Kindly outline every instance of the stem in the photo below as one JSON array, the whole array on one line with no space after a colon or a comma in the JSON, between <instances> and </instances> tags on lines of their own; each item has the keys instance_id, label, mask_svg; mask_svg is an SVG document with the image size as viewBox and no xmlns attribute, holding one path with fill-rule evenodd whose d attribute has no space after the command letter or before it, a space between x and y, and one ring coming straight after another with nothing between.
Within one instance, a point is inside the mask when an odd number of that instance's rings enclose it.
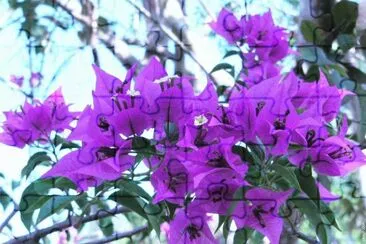
<instances>
[{"instance_id":1,"label":"stem","mask_svg":"<svg viewBox=\"0 0 366 244\"><path fill-rule=\"evenodd\" d=\"M95 214L81 218L76 216L69 216L67 220L64 221L43 229L37 230L29 234L23 236L17 237L5 243L8 244L23 243L32 240L37 242L41 238L49 234L54 232L63 230L73 226L77 227L76 224L79 223L83 224L89 222L101 219L118 214L129 212L130 210L124 207L118 207L108 210L100 210Z\"/></svg>"},{"instance_id":2,"label":"stem","mask_svg":"<svg viewBox=\"0 0 366 244\"><path fill-rule=\"evenodd\" d=\"M7 226L9 222L15 215L19 210L19 206L14 202L13 201L14 205L14 209L13 210L0 226L0 234L5 227L6 226Z\"/></svg>"},{"instance_id":3,"label":"stem","mask_svg":"<svg viewBox=\"0 0 366 244\"><path fill-rule=\"evenodd\" d=\"M147 225L143 225L145 226L138 227L130 231L123 232L119 232L115 233L112 235L102 239L85 243L86 244L98 244L107 243L121 239L126 238L132 238L130 237L134 235L143 232L148 229L148 227Z\"/></svg>"}]
</instances>

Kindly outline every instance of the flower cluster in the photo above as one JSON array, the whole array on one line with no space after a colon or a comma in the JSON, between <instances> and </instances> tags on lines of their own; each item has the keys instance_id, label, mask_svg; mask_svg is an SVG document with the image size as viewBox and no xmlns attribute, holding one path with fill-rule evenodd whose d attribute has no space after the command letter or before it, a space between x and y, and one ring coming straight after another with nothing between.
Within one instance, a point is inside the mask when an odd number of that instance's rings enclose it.
<instances>
[{"instance_id":1,"label":"flower cluster","mask_svg":"<svg viewBox=\"0 0 366 244\"><path fill-rule=\"evenodd\" d=\"M242 73L247 86L236 85L230 90L227 104L219 103L215 87L209 79L203 92L197 93L192 85L194 78L187 76L169 75L157 58L153 58L137 75L135 65L129 69L123 81L94 66L96 77L96 87L93 93L93 106L87 106L81 114L76 127L67 139L82 141L82 147L66 155L42 177L64 176L75 182L81 191L106 181L116 180L142 160L135 155L144 155L143 161L152 172L150 180L155 190L153 203L168 202L176 207L175 217L169 224L168 238L170 243L216 243L215 239L208 225L209 214L230 215L238 228L252 228L263 234L273 243L278 243L283 225L280 208L293 193L293 189L275 189L265 183L256 185L247 178L252 163L234 149L247 149L251 144L263 147L263 163L272 164L277 158L288 158L289 162L300 169L310 164L318 174L330 176L342 176L365 164L366 159L355 143L346 138L347 124L345 117L336 131L330 129L330 123L336 121L343 97L351 93L330 85L323 74L316 83L306 83L291 72L282 76L276 63L290 52L285 32L274 25L270 12L263 15L245 16L238 20L225 8L211 27L231 44L237 44L241 49L247 71ZM22 113L8 113L2 136L3 142L21 147L26 143L42 138L42 133L67 128L70 116L66 106L53 100L52 96L41 106L32 107L26 103ZM320 185L321 193L326 190ZM323 194L329 197L329 191Z\"/></svg>"},{"instance_id":2,"label":"flower cluster","mask_svg":"<svg viewBox=\"0 0 366 244\"><path fill-rule=\"evenodd\" d=\"M43 143L49 143L50 137L49 138L51 131L61 132L66 129L70 129L72 128L69 124L74 120L78 113L70 112L68 107L64 101L61 89L58 89L42 103L36 100L34 106L26 101L20 111L10 112L5 112L6 120L2 127L3 131L0 135L0 142L12 146L23 148L26 144L30 144L36 141Z\"/></svg>"},{"instance_id":3,"label":"flower cluster","mask_svg":"<svg viewBox=\"0 0 366 244\"><path fill-rule=\"evenodd\" d=\"M284 30L275 25L270 11L262 15L258 15L242 16L239 21L232 12L224 8L219 14L217 21L210 24L211 28L218 34L225 38L229 44L237 46L242 50L243 66L243 70L242 77L248 86L254 85L264 80L278 75L280 70L276 63L290 53L290 49L288 43L288 36Z\"/></svg>"}]
</instances>

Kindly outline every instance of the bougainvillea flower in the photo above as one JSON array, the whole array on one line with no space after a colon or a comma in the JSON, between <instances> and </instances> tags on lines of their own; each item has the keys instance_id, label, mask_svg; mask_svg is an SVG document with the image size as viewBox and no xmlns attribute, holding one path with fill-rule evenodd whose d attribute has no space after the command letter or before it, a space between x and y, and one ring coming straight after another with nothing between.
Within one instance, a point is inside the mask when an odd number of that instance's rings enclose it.
<instances>
[{"instance_id":1,"label":"bougainvillea flower","mask_svg":"<svg viewBox=\"0 0 366 244\"><path fill-rule=\"evenodd\" d=\"M273 21L271 12L269 11L262 15L252 15L247 19L242 17L242 20L247 27L245 31L246 40L250 48L255 48L255 52L259 57L260 60L269 60L273 63L283 58L288 54L289 46L287 40L286 35L283 29L276 26Z\"/></svg>"},{"instance_id":2,"label":"bougainvillea flower","mask_svg":"<svg viewBox=\"0 0 366 244\"><path fill-rule=\"evenodd\" d=\"M249 87L250 87L261 82L262 81L276 76L279 75L279 69L276 65L269 61L266 61L259 64L257 64L251 67L248 68L250 68L247 72L247 74L243 73L241 73L241 77L246 83Z\"/></svg>"},{"instance_id":3,"label":"bougainvillea flower","mask_svg":"<svg viewBox=\"0 0 366 244\"><path fill-rule=\"evenodd\" d=\"M301 168L303 168L305 165L312 150L320 147L322 142L329 136L329 134L326 127L319 121L320 119L307 118L300 121L296 128L292 131L290 141L292 148L290 146L288 153L288 158L291 163Z\"/></svg>"},{"instance_id":4,"label":"bougainvillea flower","mask_svg":"<svg viewBox=\"0 0 366 244\"><path fill-rule=\"evenodd\" d=\"M64 156L58 163L42 176L44 178L60 176L66 177L73 181L81 190L85 190L89 187L94 187L106 180L115 180L119 178L123 172L131 168L135 161L135 157L129 155L130 142L127 141L124 145L119 148L115 148L101 147L102 148L85 146Z\"/></svg>"},{"instance_id":5,"label":"bougainvillea flower","mask_svg":"<svg viewBox=\"0 0 366 244\"><path fill-rule=\"evenodd\" d=\"M151 178L151 182L153 186L156 191L156 194L153 200L153 204L159 202L163 200L178 204L183 204L185 198L187 194L191 191L193 186L193 182L187 170L177 152L169 150L166 154L164 159L157 170L152 174Z\"/></svg>"},{"instance_id":6,"label":"bougainvillea flower","mask_svg":"<svg viewBox=\"0 0 366 244\"><path fill-rule=\"evenodd\" d=\"M302 110L301 117L305 118L309 117L322 116L326 122L329 122L335 118L339 111L341 104L343 98L348 95L353 95L353 93L344 89L339 89L334 86L330 86L324 74L320 71L320 77L319 81L311 83L304 82L300 82L298 92L291 98L292 102L298 110Z\"/></svg>"},{"instance_id":7,"label":"bougainvillea flower","mask_svg":"<svg viewBox=\"0 0 366 244\"><path fill-rule=\"evenodd\" d=\"M233 13L228 10L224 8L220 11L216 22L212 22L211 21L210 26L215 32L223 37L227 40L229 44L233 44L243 39L243 30L241 22L235 17Z\"/></svg>"},{"instance_id":8,"label":"bougainvillea flower","mask_svg":"<svg viewBox=\"0 0 366 244\"><path fill-rule=\"evenodd\" d=\"M24 76L20 76L12 75L10 77L10 81L20 87L23 85L24 80Z\"/></svg>"},{"instance_id":9,"label":"bougainvillea flower","mask_svg":"<svg viewBox=\"0 0 366 244\"><path fill-rule=\"evenodd\" d=\"M216 213L224 215L228 214L229 208L234 200L234 195L238 188L246 184L242 177L236 172L229 168L216 168L209 171L202 171L201 174L194 177L195 193L196 196L193 202L201 207L205 212L210 213ZM194 204L194 208L196 207Z\"/></svg>"},{"instance_id":10,"label":"bougainvillea flower","mask_svg":"<svg viewBox=\"0 0 366 244\"><path fill-rule=\"evenodd\" d=\"M232 147L235 143L233 137L227 138L221 139L220 143L209 145L210 146L201 147L197 150L190 153L185 153L185 158L189 163L190 172L194 175L204 172L207 172L213 169L218 168L226 168L234 170L240 176L244 177L247 171L248 167L237 154L232 153Z\"/></svg>"},{"instance_id":11,"label":"bougainvillea flower","mask_svg":"<svg viewBox=\"0 0 366 244\"><path fill-rule=\"evenodd\" d=\"M280 206L285 203L285 202L292 193L292 189L284 192L274 192L270 190L258 188L254 188L247 191L245 197L246 200L250 201L249 204L242 202L238 203L237 207L233 216L233 218L238 228L243 228L247 227L252 228L258 231L270 239L270 243L279 243L280 237L282 231L283 225L283 218L278 214ZM242 216L242 212L246 213L244 217L237 217Z\"/></svg>"},{"instance_id":12,"label":"bougainvillea flower","mask_svg":"<svg viewBox=\"0 0 366 244\"><path fill-rule=\"evenodd\" d=\"M290 73L285 76L277 76L267 80L265 80L249 89L246 97L256 104L256 133L262 142L273 155L278 155L285 154L288 148L290 136L292 131L299 122L299 117L294 107L291 102L291 97L297 93L297 79L294 73Z\"/></svg>"},{"instance_id":13,"label":"bougainvillea flower","mask_svg":"<svg viewBox=\"0 0 366 244\"><path fill-rule=\"evenodd\" d=\"M168 243L173 244L183 244L190 243L195 244L214 243L218 243L215 239L207 223L209 221L209 217L202 211L197 208L194 210L185 212L184 209L179 209L175 214L174 220L170 222L169 232L168 239Z\"/></svg>"},{"instance_id":14,"label":"bougainvillea flower","mask_svg":"<svg viewBox=\"0 0 366 244\"><path fill-rule=\"evenodd\" d=\"M343 176L366 164L366 158L359 146L355 143L347 139L337 136L333 136L328 138L323 142L319 148L312 150L311 155L311 162L318 173L331 176Z\"/></svg>"},{"instance_id":15,"label":"bougainvillea flower","mask_svg":"<svg viewBox=\"0 0 366 244\"><path fill-rule=\"evenodd\" d=\"M32 72L31 75L29 82L30 82L30 86L33 87L38 87L41 83L41 81L43 78L42 74L39 72Z\"/></svg>"},{"instance_id":16,"label":"bougainvillea flower","mask_svg":"<svg viewBox=\"0 0 366 244\"><path fill-rule=\"evenodd\" d=\"M64 102L61 90L59 89L47 98L44 103L37 102L34 106L25 101L21 112L5 112L6 120L3 125L3 131L0 137L1 142L5 144L22 148L26 145L38 140L41 142L48 142L51 131L55 131L60 132L66 129L71 129L69 124L74 120L78 113L69 112L68 107Z\"/></svg>"}]
</instances>

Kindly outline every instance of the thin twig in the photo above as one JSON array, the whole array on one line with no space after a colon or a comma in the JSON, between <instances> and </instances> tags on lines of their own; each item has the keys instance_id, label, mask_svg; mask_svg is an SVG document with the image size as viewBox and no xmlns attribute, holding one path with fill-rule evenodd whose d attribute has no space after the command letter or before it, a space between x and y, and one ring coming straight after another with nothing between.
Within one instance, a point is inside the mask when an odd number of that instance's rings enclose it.
<instances>
[{"instance_id":1,"label":"thin twig","mask_svg":"<svg viewBox=\"0 0 366 244\"><path fill-rule=\"evenodd\" d=\"M139 6L134 2L130 1L132 0L127 0L128 4L129 3L147 18L154 22L161 31L170 39L184 51L189 55L192 59L201 69L212 81L215 85L216 87L218 86L217 82L213 77L205 68L197 58L193 52L189 49L187 47L172 31L158 20L153 17L148 10L147 10L143 7Z\"/></svg>"},{"instance_id":2,"label":"thin twig","mask_svg":"<svg viewBox=\"0 0 366 244\"><path fill-rule=\"evenodd\" d=\"M58 223L46 228L38 230L24 236L16 237L12 240L6 242L7 244L16 243L23 243L32 240L37 241L41 238L49 234L54 232L63 230L73 226L77 227L76 224L79 223L83 224L89 222L101 219L118 214L125 213L131 211L127 208L119 206L113 209L107 210L100 210L95 214L83 217L81 217L81 222L79 217L75 216L71 216L66 220L62 222Z\"/></svg>"},{"instance_id":3,"label":"thin twig","mask_svg":"<svg viewBox=\"0 0 366 244\"><path fill-rule=\"evenodd\" d=\"M143 225L145 226L138 227L130 231L123 232L119 232L115 233L112 235L96 241L93 241L85 243L86 244L100 244L107 243L121 239L125 238L129 238L134 235L139 233L143 232L148 229L148 227L147 225Z\"/></svg>"},{"instance_id":4,"label":"thin twig","mask_svg":"<svg viewBox=\"0 0 366 244\"><path fill-rule=\"evenodd\" d=\"M14 206L13 210L4 221L0 226L0 234L4 228L7 226L9 222L15 215L19 210L19 207L17 203L11 199L13 202Z\"/></svg>"}]
</instances>

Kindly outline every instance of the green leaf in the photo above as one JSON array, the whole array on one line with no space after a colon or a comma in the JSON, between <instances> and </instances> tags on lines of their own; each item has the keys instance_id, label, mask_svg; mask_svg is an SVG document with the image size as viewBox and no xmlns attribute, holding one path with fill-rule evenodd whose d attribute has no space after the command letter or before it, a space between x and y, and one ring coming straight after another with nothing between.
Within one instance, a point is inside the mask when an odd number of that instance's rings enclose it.
<instances>
[{"instance_id":1,"label":"green leaf","mask_svg":"<svg viewBox=\"0 0 366 244\"><path fill-rule=\"evenodd\" d=\"M296 176L294 167L286 167L279 164L277 163L275 163L271 166L276 173L276 175L278 175L280 176L287 181L290 185L296 189L301 191L301 187Z\"/></svg>"},{"instance_id":2,"label":"green leaf","mask_svg":"<svg viewBox=\"0 0 366 244\"><path fill-rule=\"evenodd\" d=\"M31 156L26 165L22 170L21 172L21 176L27 178L28 178L31 173L37 165L47 165L47 166L51 165L50 163L51 159L47 154L46 152L38 152Z\"/></svg>"},{"instance_id":3,"label":"green leaf","mask_svg":"<svg viewBox=\"0 0 366 244\"><path fill-rule=\"evenodd\" d=\"M114 226L111 217L106 217L108 218L99 219L99 226L102 231L105 237L106 236L111 236L114 232Z\"/></svg>"},{"instance_id":4,"label":"green leaf","mask_svg":"<svg viewBox=\"0 0 366 244\"><path fill-rule=\"evenodd\" d=\"M247 243L247 242L253 231L252 229L243 228L236 230L236 231L234 235L234 242L232 243Z\"/></svg>"},{"instance_id":5,"label":"green leaf","mask_svg":"<svg viewBox=\"0 0 366 244\"><path fill-rule=\"evenodd\" d=\"M34 211L38 209L43 207L50 199L54 198L54 196L48 194L49 190L56 187L60 189L67 190L76 186L69 180L65 178L59 177L60 178L44 179L39 179L33 182L24 190L19 206L22 221L28 230L32 224L32 219Z\"/></svg>"},{"instance_id":6,"label":"green leaf","mask_svg":"<svg viewBox=\"0 0 366 244\"><path fill-rule=\"evenodd\" d=\"M48 217L52 215L58 211L64 209L73 201L78 197L78 195L74 196L59 196L55 195L53 196L52 196L43 204L41 209L40 210L36 223L38 224L39 223Z\"/></svg>"},{"instance_id":7,"label":"green leaf","mask_svg":"<svg viewBox=\"0 0 366 244\"><path fill-rule=\"evenodd\" d=\"M318 81L320 78L320 73L318 65L311 65L308 70L304 78L305 81Z\"/></svg>"},{"instance_id":8,"label":"green leaf","mask_svg":"<svg viewBox=\"0 0 366 244\"><path fill-rule=\"evenodd\" d=\"M60 150L67 149L72 149L81 148L79 147L81 146L76 143L71 142L66 140L60 136L58 135L56 135L54 139L54 143L56 147L57 146L61 144L61 146Z\"/></svg>"},{"instance_id":9,"label":"green leaf","mask_svg":"<svg viewBox=\"0 0 366 244\"><path fill-rule=\"evenodd\" d=\"M225 59L225 58L235 55L241 55L241 51L235 50L231 50L229 51L225 54L223 58Z\"/></svg>"},{"instance_id":10,"label":"green leaf","mask_svg":"<svg viewBox=\"0 0 366 244\"><path fill-rule=\"evenodd\" d=\"M213 73L220 70L224 70L228 72L232 77L235 77L235 67L232 65L228 63L221 63L217 65L212 69L213 70L209 73Z\"/></svg>"},{"instance_id":11,"label":"green leaf","mask_svg":"<svg viewBox=\"0 0 366 244\"><path fill-rule=\"evenodd\" d=\"M152 199L152 198L146 191L133 181L125 180L122 179L117 182L117 186L121 189L127 192L132 196L137 197L139 196L147 200L147 201L151 201Z\"/></svg>"},{"instance_id":12,"label":"green leaf","mask_svg":"<svg viewBox=\"0 0 366 244\"><path fill-rule=\"evenodd\" d=\"M132 195L124 190L122 190L112 194L109 198L109 199L121 204L122 205L128 208L136 213L142 217L148 220L149 223L156 232L159 237L160 235L160 230L161 216L162 210L160 206L148 203L144 201L139 197L133 194Z\"/></svg>"},{"instance_id":13,"label":"green leaf","mask_svg":"<svg viewBox=\"0 0 366 244\"><path fill-rule=\"evenodd\" d=\"M303 20L301 23L301 24L300 28L305 40L316 45L320 45L324 44L324 38L325 38L327 34L324 30L320 28L313 22L309 20Z\"/></svg>"},{"instance_id":14,"label":"green leaf","mask_svg":"<svg viewBox=\"0 0 366 244\"><path fill-rule=\"evenodd\" d=\"M312 176L312 168L310 164L306 164L303 169L296 169L295 172L297 179L301 187L301 190L306 193L307 196L314 201L318 203L318 207L319 205L320 199L318 187L317 187L315 179Z\"/></svg>"},{"instance_id":15,"label":"green leaf","mask_svg":"<svg viewBox=\"0 0 366 244\"><path fill-rule=\"evenodd\" d=\"M337 41L341 49L345 52L354 47L357 43L356 37L352 34L341 34L337 36Z\"/></svg>"},{"instance_id":16,"label":"green leaf","mask_svg":"<svg viewBox=\"0 0 366 244\"><path fill-rule=\"evenodd\" d=\"M5 209L9 204L12 201L8 194L1 189L0 190L0 203L3 207Z\"/></svg>"},{"instance_id":17,"label":"green leaf","mask_svg":"<svg viewBox=\"0 0 366 244\"><path fill-rule=\"evenodd\" d=\"M123 190L122 190L112 194L109 198L109 199L114 201L128 208L136 213L142 217L146 219L147 219L147 216L145 211L143 207L145 204L143 200L136 196L129 193Z\"/></svg>"},{"instance_id":18,"label":"green leaf","mask_svg":"<svg viewBox=\"0 0 366 244\"><path fill-rule=\"evenodd\" d=\"M334 5L332 9L332 13L333 19L335 26L335 28L339 29L343 33L352 33L355 27L358 15L358 4L350 1L344 0L345 1L341 1Z\"/></svg>"},{"instance_id":19,"label":"green leaf","mask_svg":"<svg viewBox=\"0 0 366 244\"><path fill-rule=\"evenodd\" d=\"M166 122L168 123L165 123L164 128L166 134L169 141L173 143L178 141L179 137L179 132L177 127L174 123L170 122Z\"/></svg>"},{"instance_id":20,"label":"green leaf","mask_svg":"<svg viewBox=\"0 0 366 244\"><path fill-rule=\"evenodd\" d=\"M330 229L330 226L324 224L321 218L321 214L318 210L318 208L314 202L312 200L308 199L294 199L292 200L299 210L306 215L313 227L316 229L316 233L322 243L328 243L328 237Z\"/></svg>"}]
</instances>

